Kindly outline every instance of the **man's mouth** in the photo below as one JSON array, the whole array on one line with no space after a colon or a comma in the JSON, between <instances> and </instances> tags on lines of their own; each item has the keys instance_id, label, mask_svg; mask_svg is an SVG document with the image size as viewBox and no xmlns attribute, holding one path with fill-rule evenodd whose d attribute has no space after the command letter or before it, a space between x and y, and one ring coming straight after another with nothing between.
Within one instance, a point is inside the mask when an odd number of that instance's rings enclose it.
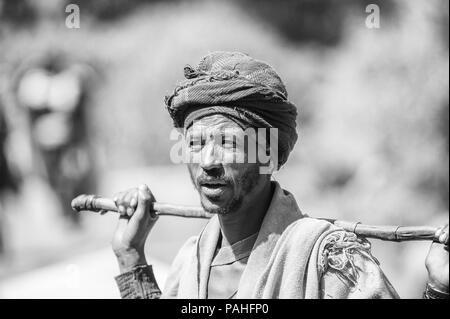
<instances>
[{"instance_id":1,"label":"man's mouth","mask_svg":"<svg viewBox=\"0 0 450 319\"><path fill-rule=\"evenodd\" d=\"M217 197L223 194L227 188L229 184L222 180L215 180L213 181L204 181L200 182L200 188L203 194L204 193L206 196L211 197Z\"/></svg>"}]
</instances>

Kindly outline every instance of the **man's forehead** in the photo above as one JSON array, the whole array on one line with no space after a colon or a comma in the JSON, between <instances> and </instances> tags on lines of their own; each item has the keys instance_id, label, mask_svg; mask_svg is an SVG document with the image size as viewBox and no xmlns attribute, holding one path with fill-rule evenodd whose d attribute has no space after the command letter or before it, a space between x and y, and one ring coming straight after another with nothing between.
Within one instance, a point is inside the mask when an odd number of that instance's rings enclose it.
<instances>
[{"instance_id":1,"label":"man's forehead","mask_svg":"<svg viewBox=\"0 0 450 319\"><path fill-rule=\"evenodd\" d=\"M206 116L194 121L192 125L187 129L186 134L190 135L194 134L211 135L221 134L227 132L237 134L235 133L243 132L243 129L235 122L229 118L220 114L216 115Z\"/></svg>"}]
</instances>

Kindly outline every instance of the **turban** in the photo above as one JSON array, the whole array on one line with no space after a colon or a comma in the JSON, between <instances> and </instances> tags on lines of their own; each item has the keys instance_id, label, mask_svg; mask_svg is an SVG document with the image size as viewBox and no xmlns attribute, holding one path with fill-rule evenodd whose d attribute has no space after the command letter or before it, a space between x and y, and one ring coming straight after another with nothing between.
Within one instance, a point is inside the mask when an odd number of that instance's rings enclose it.
<instances>
[{"instance_id":1,"label":"turban","mask_svg":"<svg viewBox=\"0 0 450 319\"><path fill-rule=\"evenodd\" d=\"M278 159L279 167L285 163L298 138L296 127L297 108L288 100L286 88L278 75L270 65L239 52L213 52L202 58L198 66L194 68L188 65L184 69L185 80L179 84L171 95L166 96L165 102L168 111L173 120L175 128L188 128L193 121L202 117L215 114L222 114L239 123L245 123L254 128L278 128Z\"/></svg>"}]
</instances>

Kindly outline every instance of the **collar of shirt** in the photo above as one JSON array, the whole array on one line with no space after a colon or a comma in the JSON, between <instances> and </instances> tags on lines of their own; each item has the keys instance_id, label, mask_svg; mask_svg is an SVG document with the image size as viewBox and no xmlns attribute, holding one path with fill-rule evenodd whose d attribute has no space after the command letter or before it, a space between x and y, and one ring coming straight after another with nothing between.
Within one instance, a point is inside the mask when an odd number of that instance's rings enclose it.
<instances>
[{"instance_id":1,"label":"collar of shirt","mask_svg":"<svg viewBox=\"0 0 450 319\"><path fill-rule=\"evenodd\" d=\"M224 265L231 264L235 262L249 257L252 250L257 237L258 233L254 233L254 234L241 240L237 242L232 245L221 247L216 254L211 264L211 267Z\"/></svg>"}]
</instances>

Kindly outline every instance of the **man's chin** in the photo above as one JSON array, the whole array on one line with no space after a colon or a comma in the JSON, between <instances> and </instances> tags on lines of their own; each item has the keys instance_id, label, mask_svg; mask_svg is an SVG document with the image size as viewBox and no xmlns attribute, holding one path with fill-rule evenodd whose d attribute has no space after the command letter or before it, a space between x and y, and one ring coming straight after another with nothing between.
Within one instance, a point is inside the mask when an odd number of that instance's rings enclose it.
<instances>
[{"instance_id":1,"label":"man's chin","mask_svg":"<svg viewBox=\"0 0 450 319\"><path fill-rule=\"evenodd\" d=\"M221 193L219 194L210 194L203 192L201 188L199 192L202 207L206 211L213 214L217 214L225 210L226 207L228 206L229 198L228 194Z\"/></svg>"},{"instance_id":2,"label":"man's chin","mask_svg":"<svg viewBox=\"0 0 450 319\"><path fill-rule=\"evenodd\" d=\"M218 203L214 203L208 200L202 200L201 203L202 206L205 211L211 214L225 215L225 214L229 213L228 205L222 205Z\"/></svg>"},{"instance_id":3,"label":"man's chin","mask_svg":"<svg viewBox=\"0 0 450 319\"><path fill-rule=\"evenodd\" d=\"M206 196L201 196L201 204L204 210L212 214L216 214L223 215L232 213L240 208L242 203L242 199L230 198L225 199L221 198L210 198Z\"/></svg>"}]
</instances>

